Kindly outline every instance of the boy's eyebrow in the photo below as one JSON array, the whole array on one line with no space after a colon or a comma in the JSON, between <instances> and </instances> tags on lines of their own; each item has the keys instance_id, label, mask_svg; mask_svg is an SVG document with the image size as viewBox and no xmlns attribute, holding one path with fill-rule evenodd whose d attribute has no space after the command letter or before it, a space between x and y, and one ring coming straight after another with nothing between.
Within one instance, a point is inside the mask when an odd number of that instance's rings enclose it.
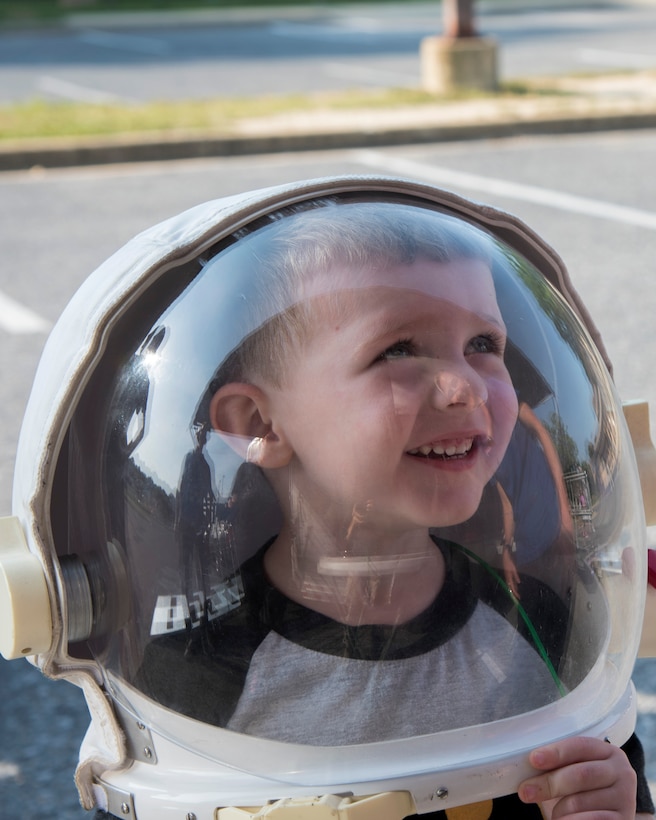
<instances>
[{"instance_id":1,"label":"boy's eyebrow","mask_svg":"<svg viewBox=\"0 0 656 820\"><path fill-rule=\"evenodd\" d=\"M505 323L501 317L490 314L480 314L480 318L489 323L495 326L505 333L507 332Z\"/></svg>"},{"instance_id":2,"label":"boy's eyebrow","mask_svg":"<svg viewBox=\"0 0 656 820\"><path fill-rule=\"evenodd\" d=\"M416 313L412 318L405 318L397 312L385 308L366 318L367 323L372 325L374 333L356 346L360 347L373 343L378 339L383 339L389 335L396 333L411 335L422 323L422 319L428 319L427 324L431 324L432 318L429 310L417 317ZM489 313L477 313L473 311L468 311L471 315L475 316L483 322L491 325L503 333L507 333L506 325L501 316ZM461 308L457 303L450 303Z\"/></svg>"},{"instance_id":3,"label":"boy's eyebrow","mask_svg":"<svg viewBox=\"0 0 656 820\"><path fill-rule=\"evenodd\" d=\"M390 343L391 339L397 340L406 338L411 340L421 324L421 317L406 318L386 309L382 311L377 311L364 319L366 325L362 326L359 339L353 347L353 353L357 356L365 354L372 349ZM479 314L473 311L469 312L476 316L484 323L494 329L505 338L507 337L507 329L502 317L487 313ZM428 319L428 310L424 316Z\"/></svg>"},{"instance_id":4,"label":"boy's eyebrow","mask_svg":"<svg viewBox=\"0 0 656 820\"><path fill-rule=\"evenodd\" d=\"M404 318L395 312L386 309L366 317L366 327L361 339L355 347L362 348L383 340L394 335L411 335L417 328L417 320L415 316L412 320Z\"/></svg>"}]
</instances>

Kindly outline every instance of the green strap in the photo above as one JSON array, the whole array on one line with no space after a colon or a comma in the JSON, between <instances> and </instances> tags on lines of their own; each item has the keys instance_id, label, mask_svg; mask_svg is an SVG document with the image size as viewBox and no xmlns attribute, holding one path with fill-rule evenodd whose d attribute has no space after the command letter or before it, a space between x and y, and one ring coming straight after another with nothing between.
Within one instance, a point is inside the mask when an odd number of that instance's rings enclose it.
<instances>
[{"instance_id":1,"label":"green strap","mask_svg":"<svg viewBox=\"0 0 656 820\"><path fill-rule=\"evenodd\" d=\"M491 576L497 581L505 591L513 603L529 631L538 652L548 669L555 683L561 697L566 695L567 691L559 677L533 624L526 611L500 574L489 564L477 554L460 544L455 544L459 549L486 569Z\"/></svg>"}]
</instances>

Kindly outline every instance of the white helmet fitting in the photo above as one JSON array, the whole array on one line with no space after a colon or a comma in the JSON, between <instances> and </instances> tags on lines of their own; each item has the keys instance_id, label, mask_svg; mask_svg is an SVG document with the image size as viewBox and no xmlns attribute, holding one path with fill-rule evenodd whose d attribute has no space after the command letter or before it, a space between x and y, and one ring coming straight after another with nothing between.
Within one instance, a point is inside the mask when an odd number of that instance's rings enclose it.
<instances>
[{"instance_id":1,"label":"white helmet fitting","mask_svg":"<svg viewBox=\"0 0 656 820\"><path fill-rule=\"evenodd\" d=\"M209 202L143 232L103 264L75 294L47 341L26 412L17 452L12 517L0 522L3 557L2 652L7 657L26 656L50 677L67 679L83 688L92 717L76 778L83 805L142 820L188 817L207 820L224 807L262 806L273 801L309 801L332 813L373 794L374 816L405 817L513 792L530 772L526 760L529 749L574 734L593 734L622 744L634 730L635 704L630 677L639 642L646 574L645 528L635 459L601 341L557 254L513 216L423 184L388 178L338 177L282 186ZM249 582L241 567L280 527L278 512L244 473L246 455L237 453L208 421L207 410L221 367L231 368L245 341L293 304L293 296L273 297L259 278L290 251L286 231L302 237L326 222L358 225L360 211L382 221L381 241L399 224L424 255L425 233L446 231L448 245L485 247L508 340L505 359L520 403L528 405L555 441L571 516L570 541L523 553L518 542L513 557L527 581L519 602L504 583L497 545L503 540L498 517L484 512L467 525L434 534L465 545L464 561L497 588L493 603L548 670L554 692L523 700L523 668L514 669L517 704L489 717L462 717L435 682L432 698L350 704L341 717L339 698L327 725L323 709L290 655L265 668L268 681L251 699L262 720L236 722L227 715L241 696L252 658L222 626L249 606ZM299 682L279 733L266 720L279 704L274 682L288 672ZM382 712L399 708L405 728L360 729L359 714ZM228 508L238 494L256 494L238 519ZM316 639L313 658L336 657ZM439 705L458 716L442 722ZM366 660L389 660L378 648ZM237 695L230 694L234 673L239 679ZM214 665L222 681L213 693Z\"/></svg>"}]
</instances>

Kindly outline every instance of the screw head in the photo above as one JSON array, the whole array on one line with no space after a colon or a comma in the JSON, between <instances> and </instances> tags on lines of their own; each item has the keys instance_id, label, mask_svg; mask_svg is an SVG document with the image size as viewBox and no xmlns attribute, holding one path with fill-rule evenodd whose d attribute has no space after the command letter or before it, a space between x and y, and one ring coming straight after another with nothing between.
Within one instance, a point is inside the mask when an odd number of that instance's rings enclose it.
<instances>
[{"instance_id":1,"label":"screw head","mask_svg":"<svg viewBox=\"0 0 656 820\"><path fill-rule=\"evenodd\" d=\"M440 799L446 799L448 796L448 789L445 787L441 787L436 790L435 795Z\"/></svg>"}]
</instances>

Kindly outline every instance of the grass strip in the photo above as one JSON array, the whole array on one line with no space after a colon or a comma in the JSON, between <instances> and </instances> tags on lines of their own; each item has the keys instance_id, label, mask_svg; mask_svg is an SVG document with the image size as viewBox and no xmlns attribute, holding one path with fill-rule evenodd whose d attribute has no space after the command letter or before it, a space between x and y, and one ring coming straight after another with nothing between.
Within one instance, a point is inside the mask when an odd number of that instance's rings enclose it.
<instances>
[{"instance_id":1,"label":"grass strip","mask_svg":"<svg viewBox=\"0 0 656 820\"><path fill-rule=\"evenodd\" d=\"M527 97L530 93L536 96L557 96L559 92L546 89L534 90L517 82L493 94L466 92L441 99L418 89L354 90L339 92L235 98L220 98L208 100L159 101L140 104L109 103L99 104L68 102L50 102L39 99L0 106L0 140L61 137L104 136L142 132L209 132L230 135L240 121L304 112L336 110L370 110L408 106L445 105L463 100L493 98L497 100Z\"/></svg>"}]
</instances>

